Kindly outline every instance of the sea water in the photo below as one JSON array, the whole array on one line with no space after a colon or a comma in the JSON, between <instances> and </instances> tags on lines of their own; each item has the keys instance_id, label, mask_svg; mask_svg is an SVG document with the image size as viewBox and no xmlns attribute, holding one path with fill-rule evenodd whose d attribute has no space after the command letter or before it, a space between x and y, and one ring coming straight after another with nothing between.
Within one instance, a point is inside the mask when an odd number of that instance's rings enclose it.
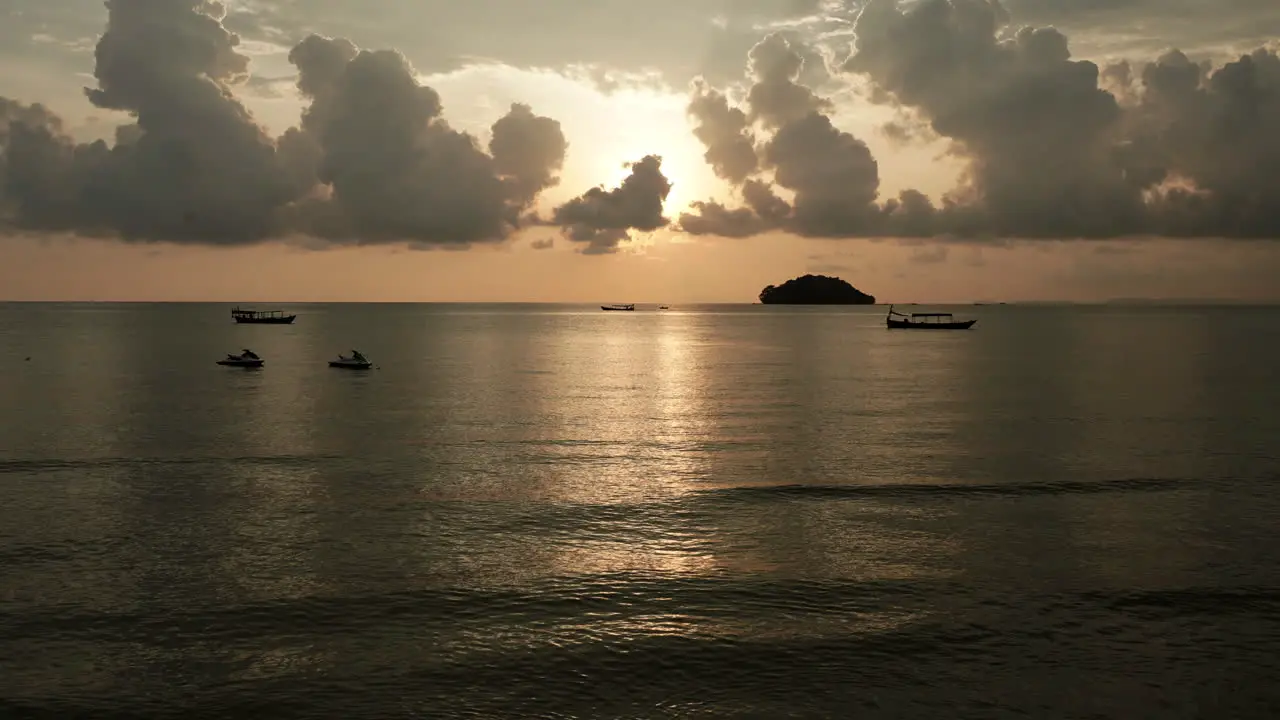
<instances>
[{"instance_id":1,"label":"sea water","mask_svg":"<svg viewBox=\"0 0 1280 720\"><path fill-rule=\"evenodd\" d=\"M883 308L702 306L608 314L591 305L296 305L293 326L237 326L218 304L6 304L0 316L0 716L20 718L880 718L1275 718L1280 710L1280 382L1280 308L995 306L949 308L980 322L967 332L886 331ZM267 360L259 371L217 367L215 360L248 347ZM364 373L329 368L326 362L357 348L378 366Z\"/></svg>"}]
</instances>

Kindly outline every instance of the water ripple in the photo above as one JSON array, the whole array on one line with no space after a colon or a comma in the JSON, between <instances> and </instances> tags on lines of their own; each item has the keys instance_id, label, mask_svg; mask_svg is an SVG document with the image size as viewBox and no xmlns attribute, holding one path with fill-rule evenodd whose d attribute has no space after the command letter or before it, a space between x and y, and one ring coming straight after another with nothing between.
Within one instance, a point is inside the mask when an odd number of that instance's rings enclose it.
<instances>
[{"instance_id":1,"label":"water ripple","mask_svg":"<svg viewBox=\"0 0 1280 720\"><path fill-rule=\"evenodd\" d=\"M213 717L233 711L299 719L361 715L372 695L389 694L410 714L423 711L433 717L682 717L700 702L714 704L720 717L787 717L787 704L879 710L942 711L940 699L914 694L926 684L968 682L1006 693L998 703L977 698L958 701L951 711L1011 710L1026 702L1016 684L1036 680L1010 663L1017 648L1054 647L1077 672L1092 673L1100 638L1116 652L1139 648L1160 631L1165 654L1189 659L1210 650L1194 625L1144 631L1122 622L1136 598L1123 592L976 597L959 584L791 582L612 575L557 579L530 589L482 592L463 590L301 600L152 615L93 616L61 613L0 620L0 636L14 649L41 647L21 674L39 679L42 655L88 641L122 662L141 653L163 658L181 651L188 662L243 652L260 666L263 643L310 655L311 672L296 663L203 678L199 685L181 684L125 704L114 694L87 689L50 698L9 685L7 709L14 718L80 714ZM1207 612L1206 598L1250 596L1274 606L1280 588L1255 588L1225 593L1189 588L1144 595L1136 602L1188 605ZM1274 619L1261 630L1257 647L1237 647L1237 660L1260 658L1280 627ZM1137 655L1130 672L1137 679L1166 660ZM932 598L950 596L957 600L946 614L931 608ZM984 679L966 669L987 667ZM822 716L812 709L798 716Z\"/></svg>"},{"instance_id":2,"label":"water ripple","mask_svg":"<svg viewBox=\"0 0 1280 720\"><path fill-rule=\"evenodd\" d=\"M1154 492L1175 490L1190 485L1208 486L1212 481L1174 478L1132 478L1116 480L1037 482L986 484L954 483L926 483L817 485L805 484L742 486L709 489L702 491L710 495L747 499L766 499L771 496L781 498L790 497L820 500L866 497L907 498L916 497L1065 495L1107 493Z\"/></svg>"}]
</instances>

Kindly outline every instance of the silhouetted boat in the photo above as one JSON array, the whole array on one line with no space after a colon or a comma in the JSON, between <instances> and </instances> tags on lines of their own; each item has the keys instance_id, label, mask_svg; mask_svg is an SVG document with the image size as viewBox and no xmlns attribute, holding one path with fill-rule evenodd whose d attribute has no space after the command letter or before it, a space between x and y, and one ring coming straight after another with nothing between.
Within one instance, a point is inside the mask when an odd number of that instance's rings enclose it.
<instances>
[{"instance_id":1,"label":"silhouetted boat","mask_svg":"<svg viewBox=\"0 0 1280 720\"><path fill-rule=\"evenodd\" d=\"M249 324L290 324L296 319L296 314L285 315L282 311L266 311L244 310L237 307L230 312L236 323Z\"/></svg>"},{"instance_id":2,"label":"silhouetted boat","mask_svg":"<svg viewBox=\"0 0 1280 720\"><path fill-rule=\"evenodd\" d=\"M373 366L371 362L357 350L353 350L350 357L339 355L338 360L329 361L329 366L336 368L364 370L369 369Z\"/></svg>"},{"instance_id":3,"label":"silhouetted boat","mask_svg":"<svg viewBox=\"0 0 1280 720\"><path fill-rule=\"evenodd\" d=\"M661 310L666 310L670 309L668 305L660 305L658 309Z\"/></svg>"},{"instance_id":4,"label":"silhouetted boat","mask_svg":"<svg viewBox=\"0 0 1280 720\"><path fill-rule=\"evenodd\" d=\"M226 358L215 362L216 364L225 366L251 368L259 368L263 366L264 362L259 356L250 350L244 349L240 355L228 354Z\"/></svg>"},{"instance_id":5,"label":"silhouetted boat","mask_svg":"<svg viewBox=\"0 0 1280 720\"><path fill-rule=\"evenodd\" d=\"M602 305L601 309L605 311L634 311L636 305L632 304L616 304L614 305Z\"/></svg>"},{"instance_id":6,"label":"silhouetted boat","mask_svg":"<svg viewBox=\"0 0 1280 720\"><path fill-rule=\"evenodd\" d=\"M968 329L976 323L976 319L963 321L954 321L952 313L912 313L908 315L896 312L891 305L886 318L886 324L889 329L959 330ZM894 316L901 318L896 320Z\"/></svg>"}]
</instances>

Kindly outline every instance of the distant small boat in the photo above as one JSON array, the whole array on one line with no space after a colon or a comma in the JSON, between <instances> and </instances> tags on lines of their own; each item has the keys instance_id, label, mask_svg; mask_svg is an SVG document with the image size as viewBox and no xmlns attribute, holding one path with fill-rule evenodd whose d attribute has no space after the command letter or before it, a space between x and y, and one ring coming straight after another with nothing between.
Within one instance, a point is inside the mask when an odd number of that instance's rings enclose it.
<instances>
[{"instance_id":1,"label":"distant small boat","mask_svg":"<svg viewBox=\"0 0 1280 720\"><path fill-rule=\"evenodd\" d=\"M252 350L244 349L240 355L228 354L226 358L215 362L216 364L224 366L252 368L261 368L265 362L256 354Z\"/></svg>"},{"instance_id":2,"label":"distant small boat","mask_svg":"<svg viewBox=\"0 0 1280 720\"><path fill-rule=\"evenodd\" d=\"M231 311L232 316L236 323L247 324L292 324L296 317L296 313L287 315L278 310L268 311L259 311L236 308Z\"/></svg>"},{"instance_id":3,"label":"distant small boat","mask_svg":"<svg viewBox=\"0 0 1280 720\"><path fill-rule=\"evenodd\" d=\"M891 305L886 318L886 324L889 329L959 330L968 329L976 323L976 319L963 321L954 321L952 313L913 313L909 316L905 314L896 312Z\"/></svg>"},{"instance_id":4,"label":"distant small boat","mask_svg":"<svg viewBox=\"0 0 1280 720\"><path fill-rule=\"evenodd\" d=\"M357 350L353 350L351 357L342 356L340 353L338 360L329 361L329 366L336 368L364 370L372 368L372 363Z\"/></svg>"},{"instance_id":5,"label":"distant small boat","mask_svg":"<svg viewBox=\"0 0 1280 720\"><path fill-rule=\"evenodd\" d=\"M666 310L670 309L668 305L660 305L658 309L661 310Z\"/></svg>"},{"instance_id":6,"label":"distant small boat","mask_svg":"<svg viewBox=\"0 0 1280 720\"><path fill-rule=\"evenodd\" d=\"M605 311L635 311L635 304L615 304L613 305L602 305L601 309Z\"/></svg>"}]
</instances>

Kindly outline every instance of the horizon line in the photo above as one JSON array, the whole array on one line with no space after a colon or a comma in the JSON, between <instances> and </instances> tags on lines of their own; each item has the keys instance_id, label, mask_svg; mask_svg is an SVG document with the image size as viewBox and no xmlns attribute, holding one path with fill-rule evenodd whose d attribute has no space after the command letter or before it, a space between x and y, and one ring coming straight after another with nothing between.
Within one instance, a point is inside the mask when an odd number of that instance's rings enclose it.
<instances>
[{"instance_id":1,"label":"horizon line","mask_svg":"<svg viewBox=\"0 0 1280 720\"><path fill-rule=\"evenodd\" d=\"M233 301L227 300L159 299L0 299L0 304L191 304L214 305L332 305L353 304L418 305L584 305L589 306L619 302L600 300L557 301L545 300L318 300L254 299ZM1264 299L1196 297L1129 297L1125 298L1105 298L1093 300L1049 299L998 300L992 299L919 301L896 300L864 304L776 304L780 307L798 306L807 307L871 307L895 305L928 305L961 306L1006 305L1075 305L1098 306L1169 305L1230 305L1261 306L1280 305L1280 298ZM627 301L626 305L705 306L709 305L766 306L758 301Z\"/></svg>"}]
</instances>

